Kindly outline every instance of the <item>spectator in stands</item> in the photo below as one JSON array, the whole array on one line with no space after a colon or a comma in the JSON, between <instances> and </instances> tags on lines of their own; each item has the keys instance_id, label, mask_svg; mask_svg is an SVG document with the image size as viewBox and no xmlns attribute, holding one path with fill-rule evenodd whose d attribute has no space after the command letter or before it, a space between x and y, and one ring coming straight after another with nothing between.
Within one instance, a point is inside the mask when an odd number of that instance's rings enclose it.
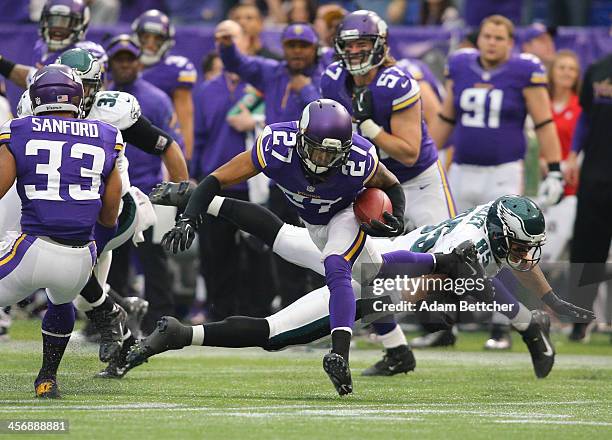
<instances>
[{"instance_id":1,"label":"spectator in stands","mask_svg":"<svg viewBox=\"0 0 612 440\"><path fill-rule=\"evenodd\" d=\"M579 179L577 212L570 254L572 282L570 284L577 306L591 308L597 293L599 282L605 279L605 263L608 257L612 236L612 172L612 150L610 146L610 127L612 119L612 53L607 56L589 66L584 76L580 97L582 112L573 138L572 151L567 160L566 178L569 184L576 184ZM578 341L588 340L587 323L575 323L570 339ZM579 174L577 156L580 151L585 152ZM581 287L574 287L579 279Z\"/></svg>"},{"instance_id":2,"label":"spectator in stands","mask_svg":"<svg viewBox=\"0 0 612 440\"><path fill-rule=\"evenodd\" d=\"M139 63L140 49L128 34L123 34L111 39L106 48L113 81L109 86L109 90L124 91L135 96L139 102L143 114L155 125L168 133L174 132L173 122L174 118L172 103L166 94L152 84L141 78L139 74ZM163 316L174 313L174 298L165 251L162 246L153 242L152 227L144 232L145 241L139 244L135 249L144 270L145 284L145 298L149 303L149 310L142 323L142 331L147 335L154 330L156 322ZM132 185L137 187L146 194L150 193L154 186L163 180L161 157L149 154L133 147L127 147L125 154L129 161L129 176ZM113 288L124 296L128 296L126 289L128 285L128 271L130 264L130 253L134 249L130 241L113 251L113 261L108 281Z\"/></svg>"},{"instance_id":3,"label":"spectator in stands","mask_svg":"<svg viewBox=\"0 0 612 440\"><path fill-rule=\"evenodd\" d=\"M552 61L548 74L548 87L551 100L553 117L561 145L562 151L562 159L566 161L570 152L573 135L579 118L582 111L579 101L580 81L580 64L577 56L573 51L567 50L561 50L555 56ZM576 187L566 182L565 191L565 195L573 195L576 191Z\"/></svg>"},{"instance_id":4,"label":"spectator in stands","mask_svg":"<svg viewBox=\"0 0 612 440\"><path fill-rule=\"evenodd\" d=\"M212 51L205 56L202 61L202 69L204 76L204 81L208 81L213 79L220 75L223 69L223 65L221 59L216 51Z\"/></svg>"},{"instance_id":5,"label":"spectator in stands","mask_svg":"<svg viewBox=\"0 0 612 440\"><path fill-rule=\"evenodd\" d=\"M337 4L321 5L317 10L316 17L314 23L314 27L318 35L321 47L328 47L333 48L337 28L347 12L347 11Z\"/></svg>"},{"instance_id":6,"label":"spectator in stands","mask_svg":"<svg viewBox=\"0 0 612 440\"><path fill-rule=\"evenodd\" d=\"M549 29L541 23L533 23L527 30L523 38L522 47L522 52L533 54L539 58L549 71L555 55L556 49L553 37L556 31L553 29Z\"/></svg>"},{"instance_id":7,"label":"spectator in stands","mask_svg":"<svg viewBox=\"0 0 612 440\"><path fill-rule=\"evenodd\" d=\"M453 22L457 22L460 18L457 10L452 4L451 0L422 0L420 8L420 25L449 25Z\"/></svg>"},{"instance_id":8,"label":"spectator in stands","mask_svg":"<svg viewBox=\"0 0 612 440\"><path fill-rule=\"evenodd\" d=\"M228 18L238 23L245 32L248 43L245 54L261 56L266 58L281 59L280 55L263 46L261 39L261 34L264 25L261 10L254 4L240 4L229 10Z\"/></svg>"},{"instance_id":9,"label":"spectator in stands","mask_svg":"<svg viewBox=\"0 0 612 440\"><path fill-rule=\"evenodd\" d=\"M289 23L313 23L315 19L316 15L317 7L317 2L313 0L292 0L285 3L288 10L287 14Z\"/></svg>"}]
</instances>

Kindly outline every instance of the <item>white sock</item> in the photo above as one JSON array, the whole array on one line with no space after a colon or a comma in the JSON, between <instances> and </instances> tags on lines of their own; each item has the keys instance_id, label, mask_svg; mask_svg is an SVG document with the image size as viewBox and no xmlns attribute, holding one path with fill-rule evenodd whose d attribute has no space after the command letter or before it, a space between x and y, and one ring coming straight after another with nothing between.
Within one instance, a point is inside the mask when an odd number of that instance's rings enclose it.
<instances>
[{"instance_id":1,"label":"white sock","mask_svg":"<svg viewBox=\"0 0 612 440\"><path fill-rule=\"evenodd\" d=\"M200 346L203 344L204 338L204 329L203 325L198 325L196 326L192 326L192 338L191 345L195 345Z\"/></svg>"},{"instance_id":2,"label":"white sock","mask_svg":"<svg viewBox=\"0 0 612 440\"><path fill-rule=\"evenodd\" d=\"M377 339L381 341L385 349L390 349L398 347L402 345L407 345L407 341L404 334L401 329L399 325L396 325L394 329L388 333L378 336Z\"/></svg>"},{"instance_id":3,"label":"white sock","mask_svg":"<svg viewBox=\"0 0 612 440\"><path fill-rule=\"evenodd\" d=\"M529 309L526 308L523 304L519 302L519 310L516 316L511 319L512 326L519 331L525 331L528 327L530 323L532 315Z\"/></svg>"},{"instance_id":4,"label":"white sock","mask_svg":"<svg viewBox=\"0 0 612 440\"><path fill-rule=\"evenodd\" d=\"M211 202L210 203L207 209L207 214L209 214L215 217L218 217L221 207L225 198L220 196L215 196Z\"/></svg>"}]
</instances>

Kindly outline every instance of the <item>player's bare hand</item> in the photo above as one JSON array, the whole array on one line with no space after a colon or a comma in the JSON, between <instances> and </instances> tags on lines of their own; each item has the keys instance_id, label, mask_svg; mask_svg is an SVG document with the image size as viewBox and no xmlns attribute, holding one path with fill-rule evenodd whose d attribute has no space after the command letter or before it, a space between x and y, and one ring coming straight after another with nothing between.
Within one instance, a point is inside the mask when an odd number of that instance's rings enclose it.
<instances>
[{"instance_id":1,"label":"player's bare hand","mask_svg":"<svg viewBox=\"0 0 612 440\"><path fill-rule=\"evenodd\" d=\"M565 181L571 186L577 186L579 179L579 172L580 170L578 161L577 156L574 152L570 152L570 153L567 159L564 163L564 173Z\"/></svg>"},{"instance_id":2,"label":"player's bare hand","mask_svg":"<svg viewBox=\"0 0 612 440\"><path fill-rule=\"evenodd\" d=\"M227 121L229 125L237 131L242 132L250 131L255 128L256 122L248 108L244 104L240 103L238 107L242 110L238 114L232 115L227 117Z\"/></svg>"},{"instance_id":3,"label":"player's bare hand","mask_svg":"<svg viewBox=\"0 0 612 440\"><path fill-rule=\"evenodd\" d=\"M216 27L215 32L215 42L219 45L225 47L231 46L233 43L233 36L234 34L232 24L227 20L222 22Z\"/></svg>"},{"instance_id":4,"label":"player's bare hand","mask_svg":"<svg viewBox=\"0 0 612 440\"><path fill-rule=\"evenodd\" d=\"M312 79L302 74L297 74L292 76L288 84L288 88L292 91L299 92L306 86L312 83Z\"/></svg>"},{"instance_id":5,"label":"player's bare hand","mask_svg":"<svg viewBox=\"0 0 612 440\"><path fill-rule=\"evenodd\" d=\"M164 236L162 240L161 245L168 251L172 250L174 254L178 253L178 250L184 251L190 248L194 240L199 223L197 219L189 216L185 214L181 214L174 227L168 232Z\"/></svg>"}]
</instances>

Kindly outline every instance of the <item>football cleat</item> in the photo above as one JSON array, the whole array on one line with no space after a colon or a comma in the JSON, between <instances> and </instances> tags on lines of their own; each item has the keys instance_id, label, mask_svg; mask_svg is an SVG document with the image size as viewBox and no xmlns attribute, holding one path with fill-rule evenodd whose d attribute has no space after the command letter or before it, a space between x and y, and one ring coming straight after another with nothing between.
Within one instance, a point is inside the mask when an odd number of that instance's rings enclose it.
<instances>
[{"instance_id":1,"label":"football cleat","mask_svg":"<svg viewBox=\"0 0 612 440\"><path fill-rule=\"evenodd\" d=\"M539 378L545 378L550 372L554 364L555 353L553 345L550 339L550 317L545 313L535 309L532 313L532 318L528 328L520 333L529 350L536 376Z\"/></svg>"},{"instance_id":2,"label":"football cleat","mask_svg":"<svg viewBox=\"0 0 612 440\"><path fill-rule=\"evenodd\" d=\"M62 398L57 383L56 379L52 378L46 378L44 379L37 379L34 385L35 389L36 397L41 398L57 399Z\"/></svg>"},{"instance_id":3,"label":"football cleat","mask_svg":"<svg viewBox=\"0 0 612 440\"><path fill-rule=\"evenodd\" d=\"M128 370L140 365L145 362L152 356L170 350L181 349L190 343L191 339L191 331L190 327L183 326L176 318L168 316L163 316L158 322L155 330L147 337L136 342L129 351L126 359Z\"/></svg>"},{"instance_id":4,"label":"football cleat","mask_svg":"<svg viewBox=\"0 0 612 440\"><path fill-rule=\"evenodd\" d=\"M140 326L142 321L148 310L149 302L139 297L126 297L123 301L123 306L128 315L127 320L127 326L130 330L133 336L137 339L141 338L143 336L142 331Z\"/></svg>"},{"instance_id":5,"label":"football cleat","mask_svg":"<svg viewBox=\"0 0 612 440\"><path fill-rule=\"evenodd\" d=\"M121 359L118 357L110 360L109 364L104 369L97 373L96 377L106 379L120 379L125 376L130 369L125 358Z\"/></svg>"},{"instance_id":6,"label":"football cleat","mask_svg":"<svg viewBox=\"0 0 612 440\"><path fill-rule=\"evenodd\" d=\"M179 212L183 212L196 185L190 181L183 181L181 182L162 182L155 186L149 196L151 203L158 205L175 206L179 208Z\"/></svg>"},{"instance_id":7,"label":"football cleat","mask_svg":"<svg viewBox=\"0 0 612 440\"><path fill-rule=\"evenodd\" d=\"M103 362L108 362L122 349L124 329L127 321L127 312L120 306L115 303L110 311L105 311L98 309L94 309L86 314L100 334L100 338L99 359Z\"/></svg>"},{"instance_id":8,"label":"football cleat","mask_svg":"<svg viewBox=\"0 0 612 440\"><path fill-rule=\"evenodd\" d=\"M382 359L372 366L368 368L361 373L362 376L390 376L401 373L406 373L415 369L416 365L416 361L412 351L408 345L402 345L398 347L386 350Z\"/></svg>"},{"instance_id":9,"label":"football cleat","mask_svg":"<svg viewBox=\"0 0 612 440\"><path fill-rule=\"evenodd\" d=\"M457 339L452 329L447 330L441 330L425 334L421 336L415 338L410 341L411 348L421 348L444 347L451 347L455 345Z\"/></svg>"},{"instance_id":10,"label":"football cleat","mask_svg":"<svg viewBox=\"0 0 612 440\"><path fill-rule=\"evenodd\" d=\"M331 352L325 355L323 359L323 368L329 377L336 390L340 396L352 393L353 390L351 373L348 362L339 354Z\"/></svg>"}]
</instances>

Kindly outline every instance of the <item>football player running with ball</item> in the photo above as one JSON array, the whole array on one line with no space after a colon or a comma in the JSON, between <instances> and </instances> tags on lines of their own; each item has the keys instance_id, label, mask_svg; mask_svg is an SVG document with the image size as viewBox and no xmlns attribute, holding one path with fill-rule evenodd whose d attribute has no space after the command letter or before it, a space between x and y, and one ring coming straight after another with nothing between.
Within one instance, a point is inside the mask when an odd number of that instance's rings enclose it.
<instances>
[{"instance_id":1,"label":"football player running with ball","mask_svg":"<svg viewBox=\"0 0 612 440\"><path fill-rule=\"evenodd\" d=\"M473 258L483 266L474 266L470 258L461 262L476 269L480 276L490 276L494 292L492 298L489 291L471 293L482 303L498 305L524 340L530 353L535 373L538 378L546 377L554 366L555 352L549 335L550 321L546 314L537 310L531 312L513 296L499 276L500 269L507 266L528 290L564 319L589 321L595 318L593 313L562 300L556 295L538 266L540 250L545 241L545 223L541 210L529 198L518 196L503 196L496 200L464 212L454 218L435 225L424 226L406 235L392 239L378 238L372 240L374 248L383 255L383 259L395 252L403 250L433 253L438 261L449 252L456 252L467 243L475 244ZM184 326L173 317L164 317L154 332L134 346L128 356L128 367L132 368L139 365L155 354L189 345L228 347L260 347L266 350L279 350L288 346L308 343L330 334L330 323L327 304L330 296L329 288L323 287L307 294L289 306L266 318L255 318L240 316L230 317L222 321L192 327ZM283 223L279 218L261 206L252 203L216 196L207 212L230 221L240 228L260 238L284 259L322 274L324 270L319 249L313 244L306 229ZM150 196L154 203L169 204L180 204L191 195L185 184L162 183ZM429 301L433 299L444 302L455 301L463 296L426 292L407 292L403 299L412 302ZM357 302L355 321L373 313L372 298L364 298L357 280L352 283ZM388 294L373 298L385 303L393 300Z\"/></svg>"},{"instance_id":2,"label":"football player running with ball","mask_svg":"<svg viewBox=\"0 0 612 440\"><path fill-rule=\"evenodd\" d=\"M437 262L433 256L402 251L381 256L374 248L368 235L393 237L403 233L404 194L396 177L380 164L373 145L361 136L353 133L351 117L342 105L330 99L319 99L306 106L299 121L283 122L266 126L253 149L237 156L205 178L194 191L183 214L162 242L176 253L191 246L203 214L219 209L219 204L211 204L216 194L224 187L244 181L262 172L275 181L288 200L296 206L310 237L320 252L330 296L328 306L332 339L332 351L323 358L323 367L340 395L352 393L352 381L349 366L349 349L356 308L351 279L369 278L376 275L367 271L389 262L413 263L422 270L415 275L428 274L456 262L456 255L445 256ZM356 196L365 187L381 188L390 198L394 212L384 214L386 223L372 221L370 225L360 225L351 208ZM192 340L180 340L176 343L181 347L190 344ZM203 338L203 333L190 335L197 340Z\"/></svg>"}]
</instances>

